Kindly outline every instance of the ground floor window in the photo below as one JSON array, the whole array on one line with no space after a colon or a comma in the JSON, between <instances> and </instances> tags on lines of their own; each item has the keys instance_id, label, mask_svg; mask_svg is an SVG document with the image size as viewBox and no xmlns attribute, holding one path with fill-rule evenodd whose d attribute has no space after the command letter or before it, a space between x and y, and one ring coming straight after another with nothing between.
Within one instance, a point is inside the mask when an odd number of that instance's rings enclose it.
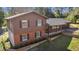
<instances>
[{"instance_id":1,"label":"ground floor window","mask_svg":"<svg viewBox=\"0 0 79 59\"><path fill-rule=\"evenodd\" d=\"M36 39L41 37L41 32L39 31L38 30L35 34Z\"/></svg>"},{"instance_id":2,"label":"ground floor window","mask_svg":"<svg viewBox=\"0 0 79 59\"><path fill-rule=\"evenodd\" d=\"M59 29L61 27L57 26L52 26L52 29Z\"/></svg>"},{"instance_id":3,"label":"ground floor window","mask_svg":"<svg viewBox=\"0 0 79 59\"><path fill-rule=\"evenodd\" d=\"M28 39L28 35L21 35L21 41L27 41Z\"/></svg>"}]
</instances>

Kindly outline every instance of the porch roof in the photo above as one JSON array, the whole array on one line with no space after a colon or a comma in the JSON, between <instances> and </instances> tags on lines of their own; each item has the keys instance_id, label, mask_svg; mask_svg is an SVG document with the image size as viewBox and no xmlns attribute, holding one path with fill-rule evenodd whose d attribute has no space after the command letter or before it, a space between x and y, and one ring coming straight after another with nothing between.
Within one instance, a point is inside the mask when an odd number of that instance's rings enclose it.
<instances>
[{"instance_id":1,"label":"porch roof","mask_svg":"<svg viewBox=\"0 0 79 59\"><path fill-rule=\"evenodd\" d=\"M47 21L48 24L52 26L53 25L63 25L67 23L71 23L69 22L71 21L65 20L62 18L48 18Z\"/></svg>"}]
</instances>

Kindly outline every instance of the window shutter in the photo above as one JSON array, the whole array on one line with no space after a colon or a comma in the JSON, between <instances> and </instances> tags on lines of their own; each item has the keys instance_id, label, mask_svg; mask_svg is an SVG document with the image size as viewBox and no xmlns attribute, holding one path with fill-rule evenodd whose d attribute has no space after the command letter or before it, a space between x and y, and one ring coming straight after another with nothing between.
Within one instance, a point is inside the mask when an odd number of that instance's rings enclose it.
<instances>
[{"instance_id":1,"label":"window shutter","mask_svg":"<svg viewBox=\"0 0 79 59\"><path fill-rule=\"evenodd\" d=\"M36 31L35 33L35 39L36 37Z\"/></svg>"},{"instance_id":2,"label":"window shutter","mask_svg":"<svg viewBox=\"0 0 79 59\"><path fill-rule=\"evenodd\" d=\"M22 41L22 35L20 35L20 41Z\"/></svg>"},{"instance_id":3,"label":"window shutter","mask_svg":"<svg viewBox=\"0 0 79 59\"><path fill-rule=\"evenodd\" d=\"M22 25L21 20L19 26L20 24L20 28L22 28Z\"/></svg>"},{"instance_id":4,"label":"window shutter","mask_svg":"<svg viewBox=\"0 0 79 59\"><path fill-rule=\"evenodd\" d=\"M36 23L36 27L37 25L37 19L35 23Z\"/></svg>"},{"instance_id":5,"label":"window shutter","mask_svg":"<svg viewBox=\"0 0 79 59\"><path fill-rule=\"evenodd\" d=\"M43 20L41 20L42 24L43 27Z\"/></svg>"},{"instance_id":6,"label":"window shutter","mask_svg":"<svg viewBox=\"0 0 79 59\"><path fill-rule=\"evenodd\" d=\"M40 33L40 38L41 36L41 31Z\"/></svg>"},{"instance_id":7,"label":"window shutter","mask_svg":"<svg viewBox=\"0 0 79 59\"><path fill-rule=\"evenodd\" d=\"M27 34L27 38L29 41L29 34Z\"/></svg>"},{"instance_id":8,"label":"window shutter","mask_svg":"<svg viewBox=\"0 0 79 59\"><path fill-rule=\"evenodd\" d=\"M30 21L28 19L28 28L30 25Z\"/></svg>"}]
</instances>

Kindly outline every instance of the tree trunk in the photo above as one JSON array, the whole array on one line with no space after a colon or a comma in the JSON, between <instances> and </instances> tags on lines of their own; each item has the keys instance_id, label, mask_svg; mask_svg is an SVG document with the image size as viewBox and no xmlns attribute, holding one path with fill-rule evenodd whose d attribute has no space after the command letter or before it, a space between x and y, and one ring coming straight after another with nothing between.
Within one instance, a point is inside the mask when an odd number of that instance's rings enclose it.
<instances>
[{"instance_id":1,"label":"tree trunk","mask_svg":"<svg viewBox=\"0 0 79 59\"><path fill-rule=\"evenodd\" d=\"M0 27L0 36L3 32L2 27Z\"/></svg>"},{"instance_id":2,"label":"tree trunk","mask_svg":"<svg viewBox=\"0 0 79 59\"><path fill-rule=\"evenodd\" d=\"M75 19L75 23L76 25L76 21Z\"/></svg>"}]
</instances>

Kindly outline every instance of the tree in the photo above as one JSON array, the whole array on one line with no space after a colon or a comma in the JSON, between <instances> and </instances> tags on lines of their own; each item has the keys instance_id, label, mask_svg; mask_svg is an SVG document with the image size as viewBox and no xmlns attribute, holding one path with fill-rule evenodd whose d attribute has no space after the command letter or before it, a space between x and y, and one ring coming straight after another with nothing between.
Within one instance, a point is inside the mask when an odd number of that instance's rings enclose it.
<instances>
[{"instance_id":1,"label":"tree","mask_svg":"<svg viewBox=\"0 0 79 59\"><path fill-rule=\"evenodd\" d=\"M61 14L59 10L56 10L56 12L54 14L56 18L60 18L61 16Z\"/></svg>"},{"instance_id":2,"label":"tree","mask_svg":"<svg viewBox=\"0 0 79 59\"><path fill-rule=\"evenodd\" d=\"M4 13L1 7L0 10L0 29L1 31L4 21Z\"/></svg>"},{"instance_id":3,"label":"tree","mask_svg":"<svg viewBox=\"0 0 79 59\"><path fill-rule=\"evenodd\" d=\"M48 10L48 8L46 7L37 7L33 10L41 14L42 15L46 15L46 13Z\"/></svg>"},{"instance_id":4,"label":"tree","mask_svg":"<svg viewBox=\"0 0 79 59\"><path fill-rule=\"evenodd\" d=\"M73 8L70 12L66 19L69 20L70 20L74 23L76 23L78 18L79 18L79 8Z\"/></svg>"}]
</instances>

